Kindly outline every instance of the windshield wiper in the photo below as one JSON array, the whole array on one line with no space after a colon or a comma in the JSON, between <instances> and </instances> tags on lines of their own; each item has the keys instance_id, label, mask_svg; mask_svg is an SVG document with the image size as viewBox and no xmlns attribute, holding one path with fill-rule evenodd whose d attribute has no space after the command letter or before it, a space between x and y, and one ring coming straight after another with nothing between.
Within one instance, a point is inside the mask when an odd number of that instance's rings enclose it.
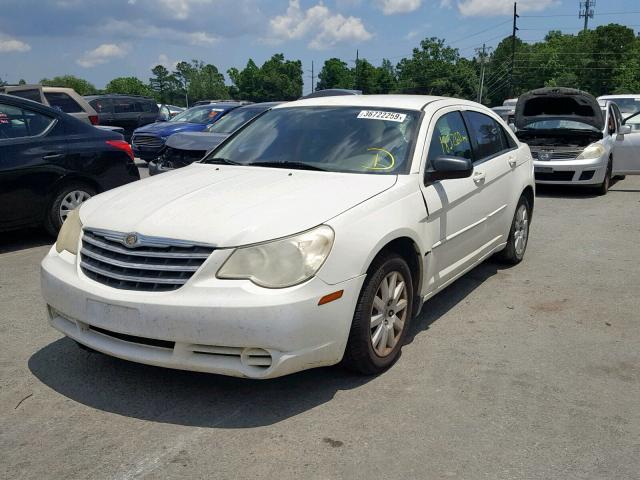
<instances>
[{"instance_id":1,"label":"windshield wiper","mask_svg":"<svg viewBox=\"0 0 640 480\"><path fill-rule=\"evenodd\" d=\"M251 166L260 166L276 168L287 168L303 170L320 171L327 171L326 169L302 162L282 161L262 161L260 162L254 162L246 165Z\"/></svg>"},{"instance_id":2,"label":"windshield wiper","mask_svg":"<svg viewBox=\"0 0 640 480\"><path fill-rule=\"evenodd\" d=\"M244 164L237 162L225 158L217 157L213 157L215 158L208 159L203 162L204 163L220 164L233 165L244 165Z\"/></svg>"}]
</instances>

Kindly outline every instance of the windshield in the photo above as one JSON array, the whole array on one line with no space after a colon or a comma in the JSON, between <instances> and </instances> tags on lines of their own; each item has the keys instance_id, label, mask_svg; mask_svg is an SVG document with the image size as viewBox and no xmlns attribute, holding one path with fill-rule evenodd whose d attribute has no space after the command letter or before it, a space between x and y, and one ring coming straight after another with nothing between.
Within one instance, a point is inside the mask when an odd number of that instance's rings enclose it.
<instances>
[{"instance_id":1,"label":"windshield","mask_svg":"<svg viewBox=\"0 0 640 480\"><path fill-rule=\"evenodd\" d=\"M525 129L545 130L566 129L575 130L579 130L592 131L596 132L598 131L595 127L581 122L568 120L546 120L540 121L532 122L526 125Z\"/></svg>"},{"instance_id":2,"label":"windshield","mask_svg":"<svg viewBox=\"0 0 640 480\"><path fill-rule=\"evenodd\" d=\"M191 108L177 115L170 120L172 122L184 122L202 124L211 123L224 112L224 109L209 105L206 106L200 106Z\"/></svg>"},{"instance_id":3,"label":"windshield","mask_svg":"<svg viewBox=\"0 0 640 480\"><path fill-rule=\"evenodd\" d=\"M263 112L264 110L253 108L240 108L232 111L217 122L207 128L207 131L211 133L216 133L229 134L233 132L245 123L257 115Z\"/></svg>"},{"instance_id":4,"label":"windshield","mask_svg":"<svg viewBox=\"0 0 640 480\"><path fill-rule=\"evenodd\" d=\"M390 109L370 109L358 107L294 107L275 109L265 113L205 158L204 162L216 162L246 165L277 166L338 172L386 174L408 173L410 158L421 112Z\"/></svg>"}]
</instances>

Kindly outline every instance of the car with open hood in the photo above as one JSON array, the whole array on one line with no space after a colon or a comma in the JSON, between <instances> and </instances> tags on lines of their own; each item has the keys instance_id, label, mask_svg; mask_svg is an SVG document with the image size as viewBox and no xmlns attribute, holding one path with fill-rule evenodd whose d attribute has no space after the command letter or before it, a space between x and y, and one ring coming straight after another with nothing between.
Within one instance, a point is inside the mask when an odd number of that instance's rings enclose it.
<instances>
[{"instance_id":1,"label":"car with open hood","mask_svg":"<svg viewBox=\"0 0 640 480\"><path fill-rule=\"evenodd\" d=\"M579 185L595 187L600 194L606 194L613 176L631 173L619 152L626 147L631 128L625 124L618 108L613 102L608 102L601 106L596 98L586 92L569 88L552 87L533 90L519 97L516 107L515 116L516 134L521 141L529 145L534 161L536 182L548 184ZM640 161L638 156L633 163L637 166Z\"/></svg>"},{"instance_id":2,"label":"car with open hood","mask_svg":"<svg viewBox=\"0 0 640 480\"><path fill-rule=\"evenodd\" d=\"M164 148L158 158L149 163L149 175L154 175L183 167L203 158L208 152L217 146L239 128L254 118L282 102L265 102L242 106L230 112L221 119L208 127L202 132L184 132L171 135L167 140Z\"/></svg>"},{"instance_id":3,"label":"car with open hood","mask_svg":"<svg viewBox=\"0 0 640 480\"><path fill-rule=\"evenodd\" d=\"M240 103L216 103L192 107L176 115L168 121L151 123L135 130L131 138L131 145L135 156L148 162L158 157L164 146L167 139L172 135L181 132L201 132L220 119L229 112L239 107Z\"/></svg>"},{"instance_id":4,"label":"car with open hood","mask_svg":"<svg viewBox=\"0 0 640 480\"><path fill-rule=\"evenodd\" d=\"M492 110L471 101L439 97L403 95L357 95L306 99L275 106L240 129L197 163L96 196L69 215L56 242L42 262L41 281L50 325L84 346L113 356L152 365L262 379L339 363L361 374L376 374L393 365L424 302L493 254L514 265L524 258L534 204L533 166L530 151Z\"/></svg>"}]
</instances>

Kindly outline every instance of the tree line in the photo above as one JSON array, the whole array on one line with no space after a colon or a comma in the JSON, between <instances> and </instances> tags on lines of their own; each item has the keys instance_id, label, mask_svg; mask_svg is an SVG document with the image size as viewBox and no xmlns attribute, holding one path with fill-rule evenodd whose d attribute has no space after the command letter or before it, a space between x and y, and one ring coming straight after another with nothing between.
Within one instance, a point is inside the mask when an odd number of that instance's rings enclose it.
<instances>
[{"instance_id":1,"label":"tree line","mask_svg":"<svg viewBox=\"0 0 640 480\"><path fill-rule=\"evenodd\" d=\"M535 88L546 86L568 86L585 90L597 96L609 93L640 93L640 39L631 28L615 23L574 34L566 34L550 30L543 40L528 44L518 38L506 37L488 54L477 53L472 59L465 58L458 50L437 37L426 38L407 56L394 65L389 59L383 59L378 67L363 57L352 64L338 58L327 59L319 72L314 89L341 88L361 90L365 94L405 93L449 96L476 100L479 96L486 105L499 105L505 99ZM256 101L294 100L303 95L303 69L301 60L288 60L281 54L275 54L259 67L251 58L243 69L231 68L226 72L231 83L227 84L225 77L215 65L197 60L178 62L172 70L162 65L154 66L147 82L135 77L120 77L112 79L103 89L98 89L86 80L70 75L40 80L43 85L72 87L82 95L98 93L114 93L153 96L158 102L180 105L206 99L233 99ZM480 93L480 78L484 69L483 89Z\"/></svg>"}]
</instances>

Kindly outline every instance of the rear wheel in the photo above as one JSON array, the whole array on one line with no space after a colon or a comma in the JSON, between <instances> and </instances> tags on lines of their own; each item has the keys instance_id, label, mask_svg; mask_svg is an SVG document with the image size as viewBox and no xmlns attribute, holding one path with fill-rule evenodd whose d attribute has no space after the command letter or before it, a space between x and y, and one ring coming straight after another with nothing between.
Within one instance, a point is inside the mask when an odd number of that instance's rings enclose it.
<instances>
[{"instance_id":1,"label":"rear wheel","mask_svg":"<svg viewBox=\"0 0 640 480\"><path fill-rule=\"evenodd\" d=\"M522 261L525 253L528 242L531 211L528 199L523 195L519 199L512 222L506 246L502 251L497 254L497 258L505 263L514 265Z\"/></svg>"},{"instance_id":2,"label":"rear wheel","mask_svg":"<svg viewBox=\"0 0 640 480\"><path fill-rule=\"evenodd\" d=\"M368 274L357 304L343 361L344 366L355 372L368 375L380 373L390 367L399 356L412 314L413 292L411 273L405 260L396 253L388 253L377 259L372 266L370 275Z\"/></svg>"},{"instance_id":3,"label":"rear wheel","mask_svg":"<svg viewBox=\"0 0 640 480\"><path fill-rule=\"evenodd\" d=\"M73 182L63 186L54 196L49 206L46 216L44 225L46 229L51 235L55 236L58 232L67 216L84 202L96 194L95 189L83 183L77 182Z\"/></svg>"}]
</instances>

